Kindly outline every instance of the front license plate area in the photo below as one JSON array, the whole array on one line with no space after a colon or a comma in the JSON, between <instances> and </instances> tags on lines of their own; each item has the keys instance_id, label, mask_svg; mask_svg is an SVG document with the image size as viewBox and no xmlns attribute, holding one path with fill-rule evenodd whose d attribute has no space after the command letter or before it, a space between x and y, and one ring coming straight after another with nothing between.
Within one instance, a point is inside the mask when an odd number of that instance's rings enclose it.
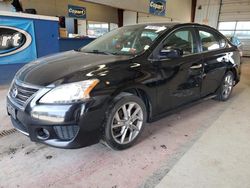
<instances>
[{"instance_id":1,"label":"front license plate area","mask_svg":"<svg viewBox=\"0 0 250 188\"><path fill-rule=\"evenodd\" d=\"M7 109L8 113L12 118L16 120L16 117L17 111L14 107L9 104L7 104Z\"/></svg>"}]
</instances>

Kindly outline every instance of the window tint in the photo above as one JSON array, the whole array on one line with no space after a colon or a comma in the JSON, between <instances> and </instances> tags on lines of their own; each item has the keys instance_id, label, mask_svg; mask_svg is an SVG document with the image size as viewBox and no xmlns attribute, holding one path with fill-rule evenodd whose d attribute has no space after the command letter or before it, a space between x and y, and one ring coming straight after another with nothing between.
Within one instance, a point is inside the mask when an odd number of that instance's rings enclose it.
<instances>
[{"instance_id":1,"label":"window tint","mask_svg":"<svg viewBox=\"0 0 250 188\"><path fill-rule=\"evenodd\" d=\"M197 52L197 46L194 39L192 32L189 30L181 30L179 31L178 31L169 36L164 42L164 49L178 49L182 50L184 55L187 55L192 54Z\"/></svg>"},{"instance_id":2,"label":"window tint","mask_svg":"<svg viewBox=\"0 0 250 188\"><path fill-rule=\"evenodd\" d=\"M209 32L203 31L199 31L200 39L201 37L202 49L204 51L209 51L219 49L221 45L220 44L220 43L215 36L215 35Z\"/></svg>"}]
</instances>

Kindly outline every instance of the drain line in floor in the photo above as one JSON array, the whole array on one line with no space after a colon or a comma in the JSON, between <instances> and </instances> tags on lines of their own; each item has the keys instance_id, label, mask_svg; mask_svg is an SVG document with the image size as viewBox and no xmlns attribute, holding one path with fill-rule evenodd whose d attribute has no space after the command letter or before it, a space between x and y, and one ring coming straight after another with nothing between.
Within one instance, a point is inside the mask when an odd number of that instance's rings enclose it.
<instances>
[{"instance_id":1,"label":"drain line in floor","mask_svg":"<svg viewBox=\"0 0 250 188\"><path fill-rule=\"evenodd\" d=\"M16 132L16 129L9 129L11 130L6 130L0 131L0 138L13 134Z\"/></svg>"}]
</instances>

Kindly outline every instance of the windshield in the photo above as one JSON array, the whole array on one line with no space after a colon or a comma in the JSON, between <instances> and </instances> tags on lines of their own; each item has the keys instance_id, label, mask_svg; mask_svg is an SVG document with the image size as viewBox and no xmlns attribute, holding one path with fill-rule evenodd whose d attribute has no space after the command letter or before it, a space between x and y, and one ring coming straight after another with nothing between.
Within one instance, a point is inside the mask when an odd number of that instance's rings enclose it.
<instances>
[{"instance_id":1,"label":"windshield","mask_svg":"<svg viewBox=\"0 0 250 188\"><path fill-rule=\"evenodd\" d=\"M149 48L151 46L158 36L162 34L167 28L167 27L159 25L137 25L135 26L126 26L112 31L97 39L84 47L80 49L80 51L90 53L98 53L118 55L135 55L143 52Z\"/></svg>"}]
</instances>

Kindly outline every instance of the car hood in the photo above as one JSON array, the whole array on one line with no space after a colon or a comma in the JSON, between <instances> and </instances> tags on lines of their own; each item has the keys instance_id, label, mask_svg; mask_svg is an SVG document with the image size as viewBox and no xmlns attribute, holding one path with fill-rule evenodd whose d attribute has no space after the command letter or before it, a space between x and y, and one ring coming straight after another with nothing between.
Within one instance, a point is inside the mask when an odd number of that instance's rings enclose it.
<instances>
[{"instance_id":1,"label":"car hood","mask_svg":"<svg viewBox=\"0 0 250 188\"><path fill-rule=\"evenodd\" d=\"M107 68L107 64L121 61L125 61L131 58L130 56L119 56L98 54L86 53L74 51L67 51L69 52L64 52L38 59L37 60L26 65L21 69L20 69L16 75L16 79L22 82L34 85L41 86L47 86L56 82L60 81L61 83L66 81L67 82L79 81L86 78L84 77L89 73L94 70L99 70L101 66ZM78 74L78 80L73 76ZM90 79L91 74L85 79ZM71 78L74 77L74 79Z\"/></svg>"}]
</instances>

